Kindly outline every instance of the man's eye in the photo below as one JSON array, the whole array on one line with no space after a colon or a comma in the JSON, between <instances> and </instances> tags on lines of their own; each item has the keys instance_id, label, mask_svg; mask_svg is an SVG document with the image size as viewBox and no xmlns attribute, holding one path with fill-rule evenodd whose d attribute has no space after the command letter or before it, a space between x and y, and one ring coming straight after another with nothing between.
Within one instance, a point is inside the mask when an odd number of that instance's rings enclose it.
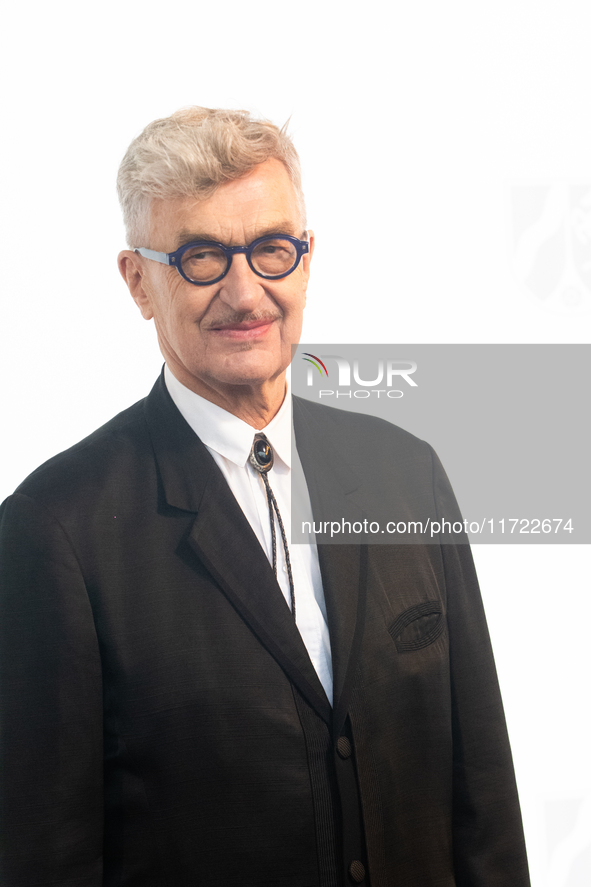
<instances>
[{"instance_id":1,"label":"man's eye","mask_svg":"<svg viewBox=\"0 0 591 887\"><path fill-rule=\"evenodd\" d=\"M184 259L191 261L205 261L210 260L219 256L219 251L213 250L202 250L198 252L190 252L184 255Z\"/></svg>"},{"instance_id":2,"label":"man's eye","mask_svg":"<svg viewBox=\"0 0 591 887\"><path fill-rule=\"evenodd\" d=\"M272 255L279 255L293 252L293 246L288 242L277 240L274 240L260 244L254 251L259 254Z\"/></svg>"}]
</instances>

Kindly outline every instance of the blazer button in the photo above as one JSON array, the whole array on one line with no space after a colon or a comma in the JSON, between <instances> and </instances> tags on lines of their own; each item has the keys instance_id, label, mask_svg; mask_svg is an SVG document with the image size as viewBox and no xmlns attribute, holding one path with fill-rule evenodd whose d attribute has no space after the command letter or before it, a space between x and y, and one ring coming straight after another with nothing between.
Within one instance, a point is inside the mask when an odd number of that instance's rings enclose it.
<instances>
[{"instance_id":1,"label":"blazer button","mask_svg":"<svg viewBox=\"0 0 591 887\"><path fill-rule=\"evenodd\" d=\"M355 860L350 863L349 870L349 875L351 879L354 883L359 884L364 880L366 872L364 866L361 861Z\"/></svg>"},{"instance_id":2,"label":"blazer button","mask_svg":"<svg viewBox=\"0 0 591 887\"><path fill-rule=\"evenodd\" d=\"M351 744L349 740L346 736L340 736L337 742L337 751L341 758L346 759L350 757L352 753L352 748Z\"/></svg>"}]
</instances>

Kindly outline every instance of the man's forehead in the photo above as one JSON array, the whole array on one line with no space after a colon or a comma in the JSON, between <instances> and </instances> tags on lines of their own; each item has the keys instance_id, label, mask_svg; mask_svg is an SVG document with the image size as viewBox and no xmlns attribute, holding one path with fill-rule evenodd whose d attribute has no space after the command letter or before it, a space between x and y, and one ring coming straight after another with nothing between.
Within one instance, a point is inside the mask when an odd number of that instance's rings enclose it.
<instances>
[{"instance_id":1,"label":"man's forehead","mask_svg":"<svg viewBox=\"0 0 591 887\"><path fill-rule=\"evenodd\" d=\"M213 194L207 198L187 197L154 200L151 209L151 228L153 248L171 250L194 240L212 240L224 242L228 245L240 245L267 234L285 233L300 237L302 233L300 211L296 194L286 169L280 161L271 160L257 166L248 175L219 186Z\"/></svg>"},{"instance_id":2,"label":"man's forehead","mask_svg":"<svg viewBox=\"0 0 591 887\"><path fill-rule=\"evenodd\" d=\"M233 226L232 230L224 225L220 225L218 234L218 226L206 227L185 227L175 233L176 248L192 242L205 241L219 241L228 246L237 245L245 245L244 240L248 242L268 235L281 234L289 234L298 238L302 235L301 226L293 219L284 218L273 221L267 225L261 221L252 225L246 224Z\"/></svg>"}]
</instances>

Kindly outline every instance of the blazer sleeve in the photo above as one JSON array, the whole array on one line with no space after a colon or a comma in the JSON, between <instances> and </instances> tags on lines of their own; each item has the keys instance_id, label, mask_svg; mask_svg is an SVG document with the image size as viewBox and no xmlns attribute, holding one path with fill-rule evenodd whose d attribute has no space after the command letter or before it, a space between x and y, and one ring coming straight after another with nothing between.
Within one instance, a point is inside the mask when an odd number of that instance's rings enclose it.
<instances>
[{"instance_id":1,"label":"blazer sleeve","mask_svg":"<svg viewBox=\"0 0 591 887\"><path fill-rule=\"evenodd\" d=\"M0 796L0 883L5 887L99 887L102 883L103 782L102 692L100 658L93 616L83 576L71 542L57 520L46 509L27 496L17 493L4 502L0 514L0 770L2 781Z\"/></svg>"},{"instance_id":2,"label":"blazer sleeve","mask_svg":"<svg viewBox=\"0 0 591 887\"><path fill-rule=\"evenodd\" d=\"M456 887L526 887L530 884L519 802L506 724L489 635L477 578L468 540L465 535L461 544L445 544L441 545L447 596L447 619L449 636L453 745L453 837ZM437 456L433 453L435 498L439 518L462 520L449 480Z\"/></svg>"}]
</instances>

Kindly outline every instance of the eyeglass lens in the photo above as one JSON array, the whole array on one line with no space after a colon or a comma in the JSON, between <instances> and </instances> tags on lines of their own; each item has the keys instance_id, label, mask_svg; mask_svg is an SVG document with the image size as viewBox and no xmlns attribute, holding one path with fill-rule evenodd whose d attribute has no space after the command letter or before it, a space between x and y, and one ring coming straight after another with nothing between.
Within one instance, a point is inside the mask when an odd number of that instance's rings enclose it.
<instances>
[{"instance_id":1,"label":"eyeglass lens","mask_svg":"<svg viewBox=\"0 0 591 887\"><path fill-rule=\"evenodd\" d=\"M256 272L265 277L275 277L289 272L296 264L298 257L296 246L289 241L278 237L267 239L258 244L251 252L250 261ZM217 279L227 270L228 262L225 253L219 248L212 245L200 245L190 248L182 255L181 268L186 277L191 280L203 283Z\"/></svg>"}]
</instances>

